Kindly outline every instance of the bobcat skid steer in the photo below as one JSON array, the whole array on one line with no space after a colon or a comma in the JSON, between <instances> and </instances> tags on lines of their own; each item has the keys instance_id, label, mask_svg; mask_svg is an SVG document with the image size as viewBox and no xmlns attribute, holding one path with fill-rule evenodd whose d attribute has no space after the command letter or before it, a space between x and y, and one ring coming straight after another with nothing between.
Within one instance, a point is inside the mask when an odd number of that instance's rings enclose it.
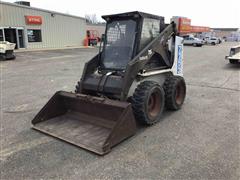
<instances>
[{"instance_id":1,"label":"bobcat skid steer","mask_svg":"<svg viewBox=\"0 0 240 180\"><path fill-rule=\"evenodd\" d=\"M180 109L184 101L186 92L186 87L183 75L183 49L182 38L177 36L176 26L173 22L167 25L164 22L164 18L150 14L139 12L130 12L119 14L103 16L107 23L106 25L105 38L98 54L86 63L80 81L77 83L75 93L60 91L55 94L36 116L32 121L33 128L42 132L98 154L103 155L110 152L111 148L130 136L134 135L137 129L135 124L138 122L147 125L151 125L159 121L165 107L171 110L176 110Z\"/></svg>"}]
</instances>

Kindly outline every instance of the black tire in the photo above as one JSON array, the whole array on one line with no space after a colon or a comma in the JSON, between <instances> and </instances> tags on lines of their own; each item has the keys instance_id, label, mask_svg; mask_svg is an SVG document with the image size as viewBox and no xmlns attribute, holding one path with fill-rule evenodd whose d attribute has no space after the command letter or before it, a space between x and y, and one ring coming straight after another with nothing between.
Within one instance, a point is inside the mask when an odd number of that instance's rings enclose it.
<instances>
[{"instance_id":1,"label":"black tire","mask_svg":"<svg viewBox=\"0 0 240 180\"><path fill-rule=\"evenodd\" d=\"M165 97L163 88L157 83L152 81L145 81L141 83L140 83L135 90L131 101L132 103L133 112L137 121L143 124L147 125L151 125L159 121L163 112L165 103Z\"/></svg>"},{"instance_id":2,"label":"black tire","mask_svg":"<svg viewBox=\"0 0 240 180\"><path fill-rule=\"evenodd\" d=\"M216 43L214 42L210 43L213 45L216 45Z\"/></svg>"},{"instance_id":3,"label":"black tire","mask_svg":"<svg viewBox=\"0 0 240 180\"><path fill-rule=\"evenodd\" d=\"M9 56L11 57L6 57L6 60L15 60L16 58L16 56L14 55Z\"/></svg>"},{"instance_id":4,"label":"black tire","mask_svg":"<svg viewBox=\"0 0 240 180\"><path fill-rule=\"evenodd\" d=\"M194 45L192 46L197 47L197 44L195 43L192 44Z\"/></svg>"},{"instance_id":5,"label":"black tire","mask_svg":"<svg viewBox=\"0 0 240 180\"><path fill-rule=\"evenodd\" d=\"M185 81L183 77L176 76L172 76L172 77L167 78L164 83L165 99L165 104L167 109L172 110L176 110L180 109L185 99L186 93L186 86Z\"/></svg>"},{"instance_id":6,"label":"black tire","mask_svg":"<svg viewBox=\"0 0 240 180\"><path fill-rule=\"evenodd\" d=\"M229 63L233 64L237 64L238 61L230 59L229 58Z\"/></svg>"},{"instance_id":7,"label":"black tire","mask_svg":"<svg viewBox=\"0 0 240 180\"><path fill-rule=\"evenodd\" d=\"M1 56L0 54L0 60L6 60L6 55L2 54Z\"/></svg>"}]
</instances>

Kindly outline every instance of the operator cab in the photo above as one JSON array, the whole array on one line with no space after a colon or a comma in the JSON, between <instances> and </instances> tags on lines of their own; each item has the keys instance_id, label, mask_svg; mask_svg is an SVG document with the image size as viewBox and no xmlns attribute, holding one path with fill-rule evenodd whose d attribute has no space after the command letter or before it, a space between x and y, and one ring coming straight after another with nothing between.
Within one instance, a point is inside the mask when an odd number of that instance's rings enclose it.
<instances>
[{"instance_id":1,"label":"operator cab","mask_svg":"<svg viewBox=\"0 0 240 180\"><path fill-rule=\"evenodd\" d=\"M100 95L104 95L113 99L119 99L122 92L123 85L125 73L129 63L131 61L140 53L145 50L146 46L151 42L164 30L165 26L164 21L164 17L149 14L136 11L135 12L131 12L119 14L102 16L102 18L106 20L106 25L105 36L103 42L103 48L101 52L97 56L93 58L93 62L97 61L97 68L95 69L95 73L91 73L83 79L81 85L82 91L83 93L85 89L89 94L96 96ZM157 69L168 68L170 63L166 63L163 59L159 53L153 52L151 57L147 64L143 67L145 72ZM89 72L84 72L87 74Z\"/></svg>"},{"instance_id":2,"label":"operator cab","mask_svg":"<svg viewBox=\"0 0 240 180\"><path fill-rule=\"evenodd\" d=\"M126 67L130 60L134 58L143 48L157 36L158 36L165 26L164 21L164 17L157 16L149 14L136 11L137 12L132 12L120 14L111 15L107 16L103 16L107 23L106 27L104 44L100 63L100 69L107 71L125 71Z\"/></svg>"}]
</instances>

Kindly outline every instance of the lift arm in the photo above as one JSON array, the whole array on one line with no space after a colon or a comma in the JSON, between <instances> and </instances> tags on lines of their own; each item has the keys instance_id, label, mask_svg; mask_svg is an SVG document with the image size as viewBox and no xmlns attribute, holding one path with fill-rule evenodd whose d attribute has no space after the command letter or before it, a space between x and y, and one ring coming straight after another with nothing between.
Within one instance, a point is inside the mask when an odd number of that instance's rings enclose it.
<instances>
[{"instance_id":1,"label":"lift arm","mask_svg":"<svg viewBox=\"0 0 240 180\"><path fill-rule=\"evenodd\" d=\"M175 37L176 33L176 23L172 22L154 39L139 53L135 56L133 60L132 60L128 63L124 77L121 96L121 100L123 101L127 99L127 96L130 88L133 82L140 70L144 69L144 67L149 61L154 53L156 53L160 54L165 62L168 66L171 66L174 57L169 54L168 45L167 41L172 37ZM173 52L172 52L170 53L175 53Z\"/></svg>"}]
</instances>

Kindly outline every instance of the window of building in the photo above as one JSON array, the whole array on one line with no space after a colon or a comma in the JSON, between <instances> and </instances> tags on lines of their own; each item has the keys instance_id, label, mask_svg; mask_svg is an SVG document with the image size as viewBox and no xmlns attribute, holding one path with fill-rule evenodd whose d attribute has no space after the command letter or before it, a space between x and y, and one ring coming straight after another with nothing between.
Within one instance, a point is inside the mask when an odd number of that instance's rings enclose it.
<instances>
[{"instance_id":1,"label":"window of building","mask_svg":"<svg viewBox=\"0 0 240 180\"><path fill-rule=\"evenodd\" d=\"M4 30L0 29L0 41L3 41L4 40L3 35L3 31Z\"/></svg>"},{"instance_id":2,"label":"window of building","mask_svg":"<svg viewBox=\"0 0 240 180\"><path fill-rule=\"evenodd\" d=\"M28 38L28 42L42 42L41 30L32 29L28 29L27 32Z\"/></svg>"}]
</instances>

